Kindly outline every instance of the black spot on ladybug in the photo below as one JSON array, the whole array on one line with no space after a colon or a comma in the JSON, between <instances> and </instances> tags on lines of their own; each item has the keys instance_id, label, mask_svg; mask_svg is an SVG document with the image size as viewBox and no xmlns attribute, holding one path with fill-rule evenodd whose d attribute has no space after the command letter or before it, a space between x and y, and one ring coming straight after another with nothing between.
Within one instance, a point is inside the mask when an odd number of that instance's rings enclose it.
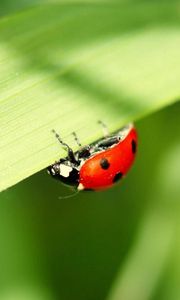
<instances>
[{"instance_id":1,"label":"black spot on ladybug","mask_svg":"<svg viewBox=\"0 0 180 300\"><path fill-rule=\"evenodd\" d=\"M100 161L100 165L102 169L106 169L105 170L109 168L110 164L108 160L106 158L102 158Z\"/></svg>"},{"instance_id":2,"label":"black spot on ladybug","mask_svg":"<svg viewBox=\"0 0 180 300\"><path fill-rule=\"evenodd\" d=\"M123 174L123 173L120 172L116 174L113 179L113 183L117 182L118 181L122 178Z\"/></svg>"},{"instance_id":3,"label":"black spot on ladybug","mask_svg":"<svg viewBox=\"0 0 180 300\"><path fill-rule=\"evenodd\" d=\"M136 144L135 140L132 140L131 144L132 148L132 152L135 153L136 153Z\"/></svg>"}]
</instances>

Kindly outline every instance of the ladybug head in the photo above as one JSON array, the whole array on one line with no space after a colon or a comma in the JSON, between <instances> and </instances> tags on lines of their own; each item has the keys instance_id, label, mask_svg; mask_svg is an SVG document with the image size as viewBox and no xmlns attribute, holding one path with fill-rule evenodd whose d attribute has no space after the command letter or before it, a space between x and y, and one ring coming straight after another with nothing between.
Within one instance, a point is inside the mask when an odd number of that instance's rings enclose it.
<instances>
[{"instance_id":1,"label":"ladybug head","mask_svg":"<svg viewBox=\"0 0 180 300\"><path fill-rule=\"evenodd\" d=\"M64 162L58 162L52 165L51 165L47 168L47 172L54 178L58 180L59 180L65 184L73 186L78 186L79 180L79 171L76 167L72 165L72 166L69 165Z\"/></svg>"},{"instance_id":2,"label":"ladybug head","mask_svg":"<svg viewBox=\"0 0 180 300\"><path fill-rule=\"evenodd\" d=\"M48 167L47 168L47 173L51 175L53 177L55 177L59 175L59 163L54 163L56 164L53 164Z\"/></svg>"}]
</instances>

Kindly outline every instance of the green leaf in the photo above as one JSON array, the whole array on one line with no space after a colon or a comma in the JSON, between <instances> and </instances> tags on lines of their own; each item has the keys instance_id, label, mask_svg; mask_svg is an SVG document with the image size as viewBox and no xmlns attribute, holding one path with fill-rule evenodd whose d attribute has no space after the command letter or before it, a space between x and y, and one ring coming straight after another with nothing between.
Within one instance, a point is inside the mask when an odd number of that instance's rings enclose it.
<instances>
[{"instance_id":1,"label":"green leaf","mask_svg":"<svg viewBox=\"0 0 180 300\"><path fill-rule=\"evenodd\" d=\"M42 5L0 20L0 64L1 68L0 79L0 147L1 151L0 164L0 190L4 189L42 169L60 157L66 155L65 151L60 147L51 132L53 128L57 130L63 139L75 149L78 149L70 132L75 130L83 144L89 143L103 135L97 123L98 119L104 120L112 132L128 122L140 118L177 100L180 95L180 58L179 54L180 42L180 22L178 6L179 1L163 2L159 1L153 2L141 1L136 3L126 2L77 4L73 3L65 4L61 3Z\"/></svg>"}]
</instances>

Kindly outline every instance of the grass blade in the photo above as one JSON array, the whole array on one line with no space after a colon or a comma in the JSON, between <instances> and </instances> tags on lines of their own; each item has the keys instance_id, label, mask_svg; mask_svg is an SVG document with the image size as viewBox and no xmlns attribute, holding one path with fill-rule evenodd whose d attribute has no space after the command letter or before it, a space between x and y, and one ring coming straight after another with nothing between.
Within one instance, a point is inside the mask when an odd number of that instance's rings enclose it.
<instances>
[{"instance_id":1,"label":"grass blade","mask_svg":"<svg viewBox=\"0 0 180 300\"><path fill-rule=\"evenodd\" d=\"M0 20L0 65L1 69L0 80L0 147L1 151L0 164L0 190L4 189L35 173L65 154L64 150L60 148L51 132L52 127L56 129L66 141L76 149L71 132L75 130L83 144L91 142L102 135L101 130L97 124L97 119L102 119L109 127L111 131L116 129L128 122L144 116L177 100L180 94L180 59L179 55L180 37L178 2L174 1L170 3L162 2L151 3L144 1L134 4L130 2L123 3L63 4L43 5Z\"/></svg>"}]
</instances>

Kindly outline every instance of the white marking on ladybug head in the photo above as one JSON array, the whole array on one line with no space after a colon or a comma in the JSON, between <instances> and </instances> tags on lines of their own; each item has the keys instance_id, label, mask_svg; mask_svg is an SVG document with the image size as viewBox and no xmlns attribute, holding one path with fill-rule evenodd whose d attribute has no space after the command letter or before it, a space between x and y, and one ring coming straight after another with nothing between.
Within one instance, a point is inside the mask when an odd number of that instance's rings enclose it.
<instances>
[{"instance_id":1,"label":"white marking on ladybug head","mask_svg":"<svg viewBox=\"0 0 180 300\"><path fill-rule=\"evenodd\" d=\"M80 183L77 188L77 189L81 191L84 190L85 187L84 187L82 183Z\"/></svg>"},{"instance_id":2,"label":"white marking on ladybug head","mask_svg":"<svg viewBox=\"0 0 180 300\"><path fill-rule=\"evenodd\" d=\"M64 164L60 164L59 168L59 172L61 176L66 177L66 178L69 177L70 172L72 171L72 167L68 166Z\"/></svg>"}]
</instances>

